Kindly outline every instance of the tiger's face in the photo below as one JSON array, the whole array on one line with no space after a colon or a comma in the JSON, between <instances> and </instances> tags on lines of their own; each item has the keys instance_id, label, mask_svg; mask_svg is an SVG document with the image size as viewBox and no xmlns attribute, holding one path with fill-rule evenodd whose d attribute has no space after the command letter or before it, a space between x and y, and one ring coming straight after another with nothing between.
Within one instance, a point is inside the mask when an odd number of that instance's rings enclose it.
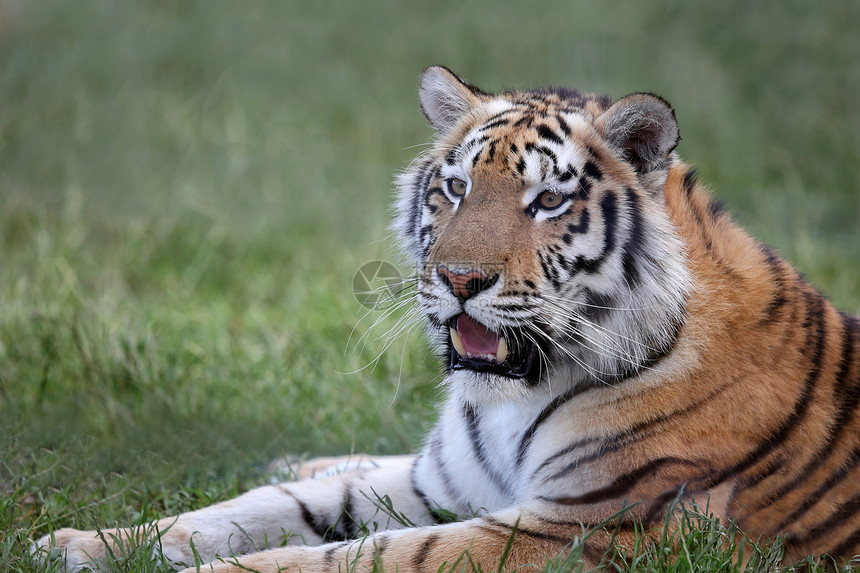
<instances>
[{"instance_id":1,"label":"tiger's face","mask_svg":"<svg viewBox=\"0 0 860 573\"><path fill-rule=\"evenodd\" d=\"M421 107L438 132L434 147L399 178L396 229L405 248L420 270L417 299L447 358L448 382L470 402L511 400L548 387L553 393L578 384L612 384L653 366L670 349L683 323L686 299L691 286L682 243L668 215L661 192L679 136L672 109L656 96L637 94L612 103L606 96L584 96L572 90L488 94L468 85L444 68L432 67L423 72L420 90Z\"/></svg>"}]
</instances>

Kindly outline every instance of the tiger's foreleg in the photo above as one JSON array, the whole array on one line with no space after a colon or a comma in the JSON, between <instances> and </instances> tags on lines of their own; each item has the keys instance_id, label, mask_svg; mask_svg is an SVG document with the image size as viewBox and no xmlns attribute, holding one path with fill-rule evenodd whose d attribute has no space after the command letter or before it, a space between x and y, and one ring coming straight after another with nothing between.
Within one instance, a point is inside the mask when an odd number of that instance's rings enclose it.
<instances>
[{"instance_id":1,"label":"tiger's foreleg","mask_svg":"<svg viewBox=\"0 0 860 573\"><path fill-rule=\"evenodd\" d=\"M380 571L404 573L447 571L515 571L531 564L539 570L551 559L570 559L575 563L581 559L589 568L598 565L604 558L613 542L632 543L632 533L626 530L617 535L598 528L587 534L588 538L582 543L584 531L577 521L559 521L544 519L525 506L518 507L457 523L384 532L358 540L337 542L315 547L285 547L221 561L202 567L199 571L213 571L219 573L235 573L252 570L262 573L285 571L341 572L346 571ZM192 573L193 568L182 573Z\"/></svg>"},{"instance_id":2,"label":"tiger's foreleg","mask_svg":"<svg viewBox=\"0 0 860 573\"><path fill-rule=\"evenodd\" d=\"M379 530L403 527L407 524L427 525L432 522L428 507L411 486L412 457L376 458L359 466L341 465L339 469L352 470L324 477L261 487L250 491L234 499L156 522L153 527L142 529L106 529L99 532L61 529L37 542L42 547L56 547L64 554L67 570L78 571L89 562L104 560L108 552L118 554L157 538L151 549L174 563L194 564L196 558L206 563L220 557L260 551L269 547L301 544L312 545L350 539ZM386 505L398 511L395 516L389 515Z\"/></svg>"}]
</instances>

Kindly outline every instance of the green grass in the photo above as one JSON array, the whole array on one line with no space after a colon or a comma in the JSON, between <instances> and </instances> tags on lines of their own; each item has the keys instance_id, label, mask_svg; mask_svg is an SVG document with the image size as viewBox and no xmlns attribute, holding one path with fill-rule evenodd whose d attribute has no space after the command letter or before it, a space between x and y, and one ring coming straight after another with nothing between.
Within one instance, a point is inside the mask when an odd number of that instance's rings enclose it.
<instances>
[{"instance_id":1,"label":"green grass","mask_svg":"<svg viewBox=\"0 0 860 573\"><path fill-rule=\"evenodd\" d=\"M381 2L225 1L0 1L0 528L0 570L30 571L26 540L55 528L137 523L210 504L266 481L265 465L283 453L404 452L418 446L438 400L436 360L416 335L387 349L377 337L394 323L363 312L351 294L352 275L364 261L393 258L386 229L392 177L432 135L416 104L416 79L423 66L442 62L485 89L561 83L617 96L636 91L655 91L674 103L684 139L679 149L754 235L775 246L846 311L860 312L860 170L860 108L854 103L860 90L860 6L847 2L714 3L666 2L435 2L423 6ZM682 571L657 552L636 571ZM727 570L701 553L687 570ZM154 571L142 562L125 566L128 571Z\"/></svg>"}]
</instances>

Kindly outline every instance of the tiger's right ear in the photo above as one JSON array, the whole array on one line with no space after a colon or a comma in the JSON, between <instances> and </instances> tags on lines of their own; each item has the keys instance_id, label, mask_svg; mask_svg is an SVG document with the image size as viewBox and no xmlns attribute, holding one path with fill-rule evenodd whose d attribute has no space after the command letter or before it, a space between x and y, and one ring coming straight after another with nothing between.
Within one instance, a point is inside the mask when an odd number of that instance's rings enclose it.
<instances>
[{"instance_id":1,"label":"tiger's right ear","mask_svg":"<svg viewBox=\"0 0 860 573\"><path fill-rule=\"evenodd\" d=\"M423 113L438 132L444 133L451 129L455 124L480 103L480 96L485 95L481 90L466 83L449 70L441 66L432 66L425 69L422 73L419 84L419 100Z\"/></svg>"},{"instance_id":2,"label":"tiger's right ear","mask_svg":"<svg viewBox=\"0 0 860 573\"><path fill-rule=\"evenodd\" d=\"M627 159L639 173L647 173L655 169L665 167L670 154L676 147L680 139L678 126L674 111L667 101L656 95L644 93L637 93L622 98L595 120L595 125L609 143L621 151Z\"/></svg>"}]
</instances>

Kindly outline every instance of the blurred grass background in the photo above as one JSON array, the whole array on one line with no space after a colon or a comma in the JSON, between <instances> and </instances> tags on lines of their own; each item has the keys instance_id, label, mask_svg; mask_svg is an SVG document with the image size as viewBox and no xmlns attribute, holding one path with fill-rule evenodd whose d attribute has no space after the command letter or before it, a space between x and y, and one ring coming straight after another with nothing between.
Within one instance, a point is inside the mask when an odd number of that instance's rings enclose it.
<instances>
[{"instance_id":1,"label":"blurred grass background","mask_svg":"<svg viewBox=\"0 0 860 573\"><path fill-rule=\"evenodd\" d=\"M23 539L57 526L90 527L180 511L222 499L263 480L265 464L282 453L404 452L416 448L438 401L436 360L415 335L379 356L390 320L370 329L379 314L366 317L351 293L351 278L363 261L395 258L386 229L393 178L432 136L415 100L418 73L426 66L440 62L486 90L554 84L620 96L636 91L654 91L674 103L684 139L678 149L753 234L778 249L844 310L860 312L860 61L860 3L849 1L718 2L526 1L402 3L368 0L361 2L112 0L8 0L0 2L0 487L4 493L0 530L0 568L22 568ZM366 346L354 345L370 328Z\"/></svg>"}]
</instances>

